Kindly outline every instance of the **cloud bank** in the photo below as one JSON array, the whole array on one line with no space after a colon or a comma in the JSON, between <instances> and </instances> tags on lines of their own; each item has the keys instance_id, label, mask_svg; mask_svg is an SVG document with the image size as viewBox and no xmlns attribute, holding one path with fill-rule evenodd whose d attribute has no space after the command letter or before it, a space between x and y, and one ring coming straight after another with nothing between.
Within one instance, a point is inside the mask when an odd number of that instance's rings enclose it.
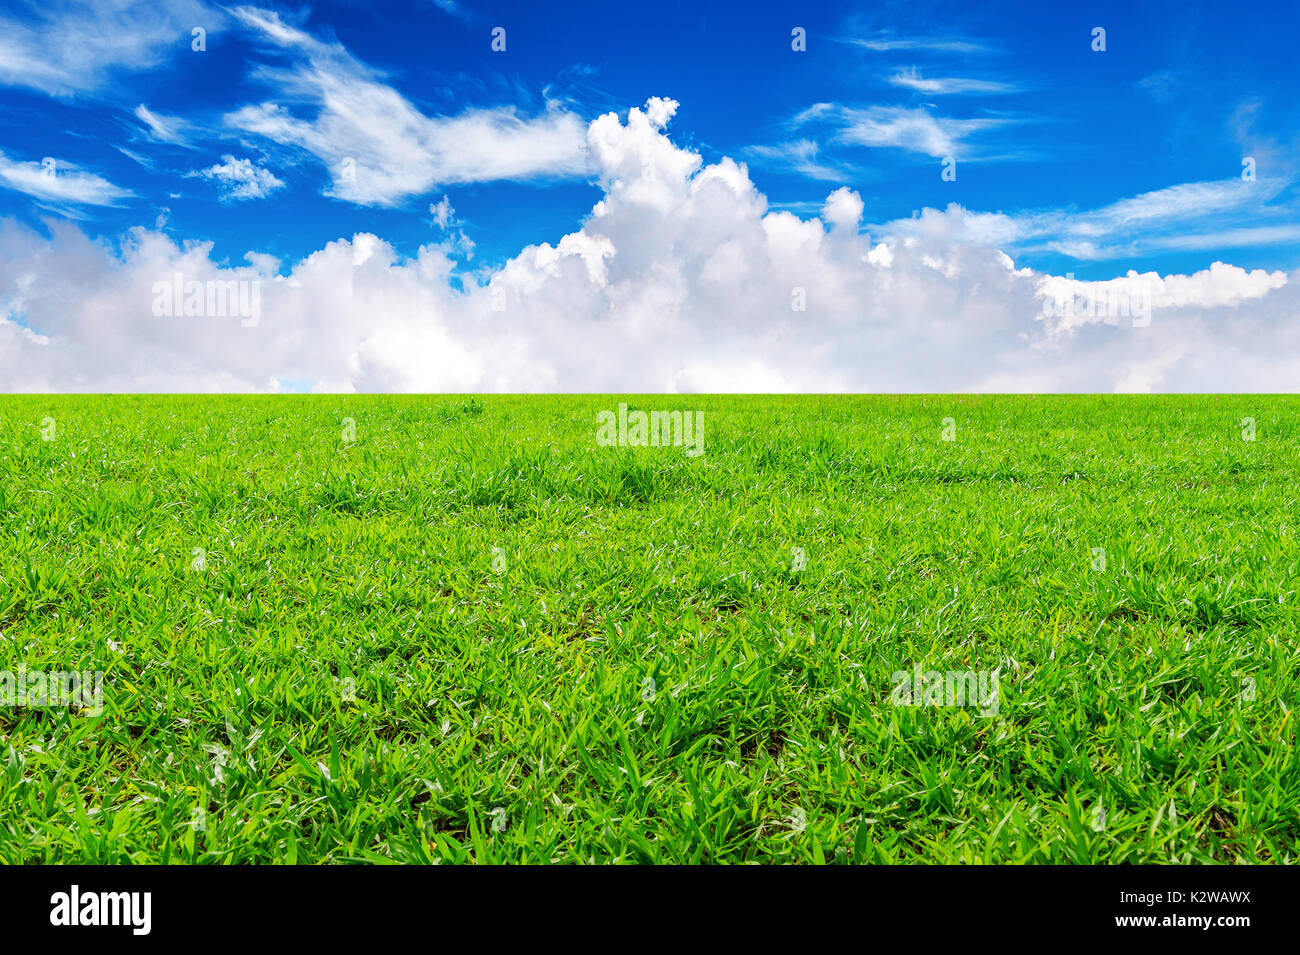
<instances>
[{"instance_id":1,"label":"cloud bank","mask_svg":"<svg viewBox=\"0 0 1300 955\"><path fill-rule=\"evenodd\" d=\"M453 261L451 242L430 243L408 259L375 234L339 239L294 264L251 251L243 265L214 262L210 243L180 242L158 229L136 228L116 248L90 239L70 222L50 223L48 238L9 221L0 225L0 387L10 391L255 391L308 383L319 391L1291 391L1300 379L1299 274L1252 272L1221 263L1189 276L1127 273L1107 283L1086 283L1016 267L998 241L1026 231L951 206L865 232L862 198L842 186L829 194L818 217L771 210L744 165L727 158L708 165L666 135L677 102L656 98L622 116L607 113L587 125L583 147L603 195L579 229L554 241L528 246L496 270L467 273ZM1208 188L1197 195L1148 197L1089 221L1104 234L1112 220L1144 215L1152 203L1219 195ZM175 301L196 303L158 315L159 292L179 283ZM211 304L247 302L256 287L257 321Z\"/></svg>"}]
</instances>

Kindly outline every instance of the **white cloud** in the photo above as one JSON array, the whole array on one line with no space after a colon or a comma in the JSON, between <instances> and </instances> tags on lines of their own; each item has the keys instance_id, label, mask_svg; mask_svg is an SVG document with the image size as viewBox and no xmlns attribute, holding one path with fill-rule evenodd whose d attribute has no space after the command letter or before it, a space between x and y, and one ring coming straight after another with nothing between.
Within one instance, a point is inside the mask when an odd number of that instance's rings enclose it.
<instances>
[{"instance_id":1,"label":"white cloud","mask_svg":"<svg viewBox=\"0 0 1300 955\"><path fill-rule=\"evenodd\" d=\"M983 93L998 94L1016 92L1016 86L1002 82L953 77L944 78L922 77L917 69L913 67L900 70L887 78L891 84L932 95L941 95L975 93Z\"/></svg>"},{"instance_id":2,"label":"white cloud","mask_svg":"<svg viewBox=\"0 0 1300 955\"><path fill-rule=\"evenodd\" d=\"M1167 103L1172 99L1180 83L1177 74L1169 70L1162 70L1144 76L1136 82L1135 86L1143 90L1158 103Z\"/></svg>"},{"instance_id":3,"label":"white cloud","mask_svg":"<svg viewBox=\"0 0 1300 955\"><path fill-rule=\"evenodd\" d=\"M810 139L800 139L775 145L757 145L746 147L745 154L766 166L786 168L813 179L834 182L846 182L850 177L850 169L818 161L820 148L816 142Z\"/></svg>"},{"instance_id":4,"label":"white cloud","mask_svg":"<svg viewBox=\"0 0 1300 955\"><path fill-rule=\"evenodd\" d=\"M36 198L58 209L64 209L70 205L112 206L133 195L130 191L119 187L95 174L81 171L77 166L48 156L40 162L12 161L0 151L0 185Z\"/></svg>"},{"instance_id":5,"label":"white cloud","mask_svg":"<svg viewBox=\"0 0 1300 955\"><path fill-rule=\"evenodd\" d=\"M313 382L319 391L677 391L710 390L906 391L1040 390L1291 391L1300 377L1300 273L1249 271L1220 263L1191 275L1123 275L1115 288L1151 292L1152 313L1145 327L1097 316L1054 316L1046 306L1069 281L1017 267L994 240L1017 225L1008 217L926 209L909 232L875 238L860 231L864 201L850 189L832 191L817 218L772 210L743 165L728 158L707 165L664 133L676 103L657 99L621 118L611 113L590 123L586 142L604 195L580 228L552 244L529 245L497 271L459 272L444 246L429 244L407 259L374 234L341 239L293 264L252 256L235 268L213 262L210 244L177 242L156 230L136 229L117 251L66 223L54 224L49 240L11 222L0 228L0 351L8 390L266 390L285 382ZM187 282L260 282L260 323L244 328L238 318L154 317L154 285L180 273Z\"/></svg>"},{"instance_id":6,"label":"white cloud","mask_svg":"<svg viewBox=\"0 0 1300 955\"><path fill-rule=\"evenodd\" d=\"M20 19L12 14L0 17L0 84L33 88L52 95L68 96L105 87L117 72L137 72L155 68L172 55L190 52L190 29L199 26L213 33L224 21L224 14L196 0L117 0L95 3L80 3L69 0L30 0L20 4L26 14Z\"/></svg>"},{"instance_id":7,"label":"white cloud","mask_svg":"<svg viewBox=\"0 0 1300 955\"><path fill-rule=\"evenodd\" d=\"M858 193L844 186L830 193L824 204L821 216L826 222L836 227L856 230L860 223L865 206Z\"/></svg>"},{"instance_id":8,"label":"white cloud","mask_svg":"<svg viewBox=\"0 0 1300 955\"><path fill-rule=\"evenodd\" d=\"M837 127L836 138L844 143L874 147L888 147L899 148L937 158L952 157L968 158L964 140L976 133L1003 125L1009 121L1001 119L954 119L935 116L925 107L873 106L861 109L826 103L818 103L795 116L794 125L829 122Z\"/></svg>"},{"instance_id":9,"label":"white cloud","mask_svg":"<svg viewBox=\"0 0 1300 955\"><path fill-rule=\"evenodd\" d=\"M393 205L448 184L582 175L587 170L583 147L586 125L579 117L554 104L535 116L523 116L515 108L470 109L451 117L425 115L370 68L352 57L340 44L323 42L284 22L277 13L240 6L232 11L237 20L264 39L284 49L294 61L288 68L261 68L253 75L275 87L278 101L245 106L225 116L227 126L309 152L325 165L333 180L325 194L365 205ZM283 102L294 104L305 116L292 112Z\"/></svg>"},{"instance_id":10,"label":"white cloud","mask_svg":"<svg viewBox=\"0 0 1300 955\"><path fill-rule=\"evenodd\" d=\"M467 21L471 19L470 14L464 5L456 0L432 0L433 4L449 15L457 17Z\"/></svg>"},{"instance_id":11,"label":"white cloud","mask_svg":"<svg viewBox=\"0 0 1300 955\"><path fill-rule=\"evenodd\" d=\"M882 33L873 38L846 38L844 42L876 52L917 51L960 54L981 54L990 52L990 47L983 42L960 38L926 37L895 37Z\"/></svg>"},{"instance_id":12,"label":"white cloud","mask_svg":"<svg viewBox=\"0 0 1300 955\"><path fill-rule=\"evenodd\" d=\"M115 149L135 162L144 168L153 171L156 169L156 163L150 158L120 145L114 145Z\"/></svg>"},{"instance_id":13,"label":"white cloud","mask_svg":"<svg viewBox=\"0 0 1300 955\"><path fill-rule=\"evenodd\" d=\"M961 219L962 238L1027 251L1052 250L1080 260L1101 261L1171 251L1194 251L1282 244L1300 239L1300 225L1294 224L1295 212L1292 206L1272 203L1287 189L1286 180L1270 179L1248 182L1237 179L1179 184L1121 200L1093 210L1049 209L1010 215L998 213L964 213ZM898 220L880 226L882 233L911 236L942 214L935 210L928 210L917 218Z\"/></svg>"},{"instance_id":14,"label":"white cloud","mask_svg":"<svg viewBox=\"0 0 1300 955\"><path fill-rule=\"evenodd\" d=\"M274 277L280 271L281 259L268 254L253 252L247 252L245 258L261 276Z\"/></svg>"},{"instance_id":15,"label":"white cloud","mask_svg":"<svg viewBox=\"0 0 1300 955\"><path fill-rule=\"evenodd\" d=\"M1209 268L1190 275L1161 276L1154 272L1140 274L1132 269L1123 277L1093 282L1058 276L1042 276L1039 286L1041 293L1054 304L1077 298L1082 301L1091 298L1098 301L1130 303L1129 317L1133 317L1131 304L1149 302L1152 310L1191 308L1235 308L1242 303L1262 298L1289 284L1284 272L1259 269L1250 271L1216 261ZM1061 328L1074 328L1094 320L1118 317L1113 315L1104 316L1072 314L1062 316Z\"/></svg>"},{"instance_id":16,"label":"white cloud","mask_svg":"<svg viewBox=\"0 0 1300 955\"><path fill-rule=\"evenodd\" d=\"M147 128L147 134L153 141L177 145L188 146L187 134L193 129L192 124L182 118L161 115L150 110L143 103L134 110L134 114Z\"/></svg>"},{"instance_id":17,"label":"white cloud","mask_svg":"<svg viewBox=\"0 0 1300 955\"><path fill-rule=\"evenodd\" d=\"M445 239L437 248L448 253L462 253L468 261L473 258L473 251L477 244L460 227L463 223L456 215L448 196L444 195L440 201L429 205L429 211L433 217L433 224L445 234Z\"/></svg>"},{"instance_id":18,"label":"white cloud","mask_svg":"<svg viewBox=\"0 0 1300 955\"><path fill-rule=\"evenodd\" d=\"M440 229L447 230L455 221L455 213L448 196L444 195L437 204L430 203L429 210L434 217L434 221Z\"/></svg>"},{"instance_id":19,"label":"white cloud","mask_svg":"<svg viewBox=\"0 0 1300 955\"><path fill-rule=\"evenodd\" d=\"M1276 225L1270 226L1246 227L1194 234L1162 236L1146 240L1145 247L1159 251L1199 251L1232 248L1236 249L1253 247L1300 243L1300 225Z\"/></svg>"},{"instance_id":20,"label":"white cloud","mask_svg":"<svg viewBox=\"0 0 1300 955\"><path fill-rule=\"evenodd\" d=\"M238 200L266 198L285 183L268 170L258 167L249 159L225 155L220 163L189 174L215 181L221 186L222 198Z\"/></svg>"},{"instance_id":21,"label":"white cloud","mask_svg":"<svg viewBox=\"0 0 1300 955\"><path fill-rule=\"evenodd\" d=\"M1081 231L1093 229L1100 233L1116 226L1132 227L1156 220L1180 220L1262 204L1276 196L1286 184L1277 180L1245 181L1237 179L1182 184L1144 193L1132 198L1119 201L1084 218Z\"/></svg>"}]
</instances>

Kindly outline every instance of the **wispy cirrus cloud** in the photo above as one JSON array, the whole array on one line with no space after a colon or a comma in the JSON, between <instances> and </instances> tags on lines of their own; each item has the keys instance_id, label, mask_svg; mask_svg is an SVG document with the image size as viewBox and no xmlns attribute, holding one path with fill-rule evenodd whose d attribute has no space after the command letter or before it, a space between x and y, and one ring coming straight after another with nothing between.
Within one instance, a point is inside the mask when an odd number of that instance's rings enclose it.
<instances>
[{"instance_id":1,"label":"wispy cirrus cloud","mask_svg":"<svg viewBox=\"0 0 1300 955\"><path fill-rule=\"evenodd\" d=\"M434 6L449 15L467 21L473 20L473 13L464 3L459 0L431 0Z\"/></svg>"},{"instance_id":2,"label":"wispy cirrus cloud","mask_svg":"<svg viewBox=\"0 0 1300 955\"><path fill-rule=\"evenodd\" d=\"M332 181L325 194L364 205L394 205L447 184L576 176L586 172L586 121L556 104L531 117L512 107L469 109L453 116L427 116L384 80L381 74L358 60L336 42L325 42L283 21L278 13L240 6L231 11L239 23L289 55L287 67L260 67L253 75L274 88L278 99L240 108L225 115L226 126L311 153L330 171Z\"/></svg>"},{"instance_id":3,"label":"wispy cirrus cloud","mask_svg":"<svg viewBox=\"0 0 1300 955\"><path fill-rule=\"evenodd\" d=\"M1286 190L1288 182L1277 178L1249 182L1238 179L1186 183L1151 191L1085 212L1056 212L1029 214L1021 219L1022 244L1040 242L1046 248L1086 260L1106 260L1165 251L1250 247L1292 241L1300 236L1294 206L1285 202L1274 203Z\"/></svg>"},{"instance_id":4,"label":"wispy cirrus cloud","mask_svg":"<svg viewBox=\"0 0 1300 955\"><path fill-rule=\"evenodd\" d=\"M1030 210L1015 214L962 212L959 228L945 221L944 232L963 241L994 244L1019 252L1052 251L1083 261L1103 261L1173 251L1193 251L1275 245L1300 240L1295 203L1285 199L1290 182L1278 178L1250 182L1236 179L1186 183L1138 194L1091 210L1060 209ZM936 228L937 209L923 215L876 226L882 234L914 237Z\"/></svg>"},{"instance_id":5,"label":"wispy cirrus cloud","mask_svg":"<svg viewBox=\"0 0 1300 955\"><path fill-rule=\"evenodd\" d=\"M145 133L152 141L174 145L190 147L189 137L195 129L194 124L180 117L166 116L152 111L144 104L139 104L132 114L145 126Z\"/></svg>"},{"instance_id":6,"label":"wispy cirrus cloud","mask_svg":"<svg viewBox=\"0 0 1300 955\"><path fill-rule=\"evenodd\" d=\"M965 141L975 134L1005 125L1012 121L1002 118L980 118L958 119L937 116L925 107L886 106L878 105L859 109L832 103L819 103L805 110L795 117L792 125L799 127L815 123L831 125L835 140L848 144L881 148L897 148L937 158L951 157L972 158Z\"/></svg>"},{"instance_id":7,"label":"wispy cirrus cloud","mask_svg":"<svg viewBox=\"0 0 1300 955\"><path fill-rule=\"evenodd\" d=\"M1004 94L1018 92L1021 87L1004 82L955 77L923 77L914 66L900 70L886 79L893 85L932 95L975 94L973 93Z\"/></svg>"},{"instance_id":8,"label":"wispy cirrus cloud","mask_svg":"<svg viewBox=\"0 0 1300 955\"><path fill-rule=\"evenodd\" d=\"M821 149L817 143L810 139L800 139L773 145L754 145L746 147L745 156L771 168L787 169L811 179L832 182L849 182L854 176L854 169L847 164L820 158Z\"/></svg>"},{"instance_id":9,"label":"wispy cirrus cloud","mask_svg":"<svg viewBox=\"0 0 1300 955\"><path fill-rule=\"evenodd\" d=\"M994 52L993 48L985 42L961 37L918 36L902 37L882 33L870 38L852 37L841 38L841 42L876 52L915 51L955 54L984 54Z\"/></svg>"},{"instance_id":10,"label":"wispy cirrus cloud","mask_svg":"<svg viewBox=\"0 0 1300 955\"><path fill-rule=\"evenodd\" d=\"M1281 193L1287 185L1285 180L1274 178L1248 182L1237 178L1180 184L1151 191L1118 201L1091 213L1086 213L1077 218L1078 226L1085 233L1105 233L1118 228L1145 224L1155 221L1176 222L1234 210L1258 210Z\"/></svg>"},{"instance_id":11,"label":"wispy cirrus cloud","mask_svg":"<svg viewBox=\"0 0 1300 955\"><path fill-rule=\"evenodd\" d=\"M162 64L169 56L188 48L191 28L200 27L213 31L226 20L223 11L195 0L119 0L97 3L81 3L68 0L21 0L0 17L0 84L31 88L55 96L69 96L106 87L116 74L146 71Z\"/></svg>"},{"instance_id":12,"label":"wispy cirrus cloud","mask_svg":"<svg viewBox=\"0 0 1300 955\"><path fill-rule=\"evenodd\" d=\"M1178 88L1180 81L1177 73L1167 69L1157 71L1146 75L1139 79L1134 85L1148 94L1155 102L1163 104L1169 102L1173 97Z\"/></svg>"},{"instance_id":13,"label":"wispy cirrus cloud","mask_svg":"<svg viewBox=\"0 0 1300 955\"><path fill-rule=\"evenodd\" d=\"M11 160L0 151L0 186L28 195L60 211L71 211L69 207L80 205L113 206L134 195L131 191L117 186L97 174L83 171L75 165L49 157L40 162Z\"/></svg>"}]
</instances>

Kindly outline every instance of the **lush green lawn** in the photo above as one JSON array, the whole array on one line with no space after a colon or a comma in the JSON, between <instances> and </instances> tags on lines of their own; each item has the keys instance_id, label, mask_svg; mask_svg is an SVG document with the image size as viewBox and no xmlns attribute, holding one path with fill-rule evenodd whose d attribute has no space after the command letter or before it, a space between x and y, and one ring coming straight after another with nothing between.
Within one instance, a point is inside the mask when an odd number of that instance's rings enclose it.
<instances>
[{"instance_id":1,"label":"lush green lawn","mask_svg":"<svg viewBox=\"0 0 1300 955\"><path fill-rule=\"evenodd\" d=\"M1070 398L36 397L0 398L0 670L104 670L102 714L30 706L0 708L0 861L942 861L1031 862L1296 861L1300 851L1300 757L1296 757L1300 399L1258 397ZM595 416L624 400L645 409L703 410L706 449L598 447ZM913 669L999 672L997 715L970 707L893 705L894 674Z\"/></svg>"}]
</instances>

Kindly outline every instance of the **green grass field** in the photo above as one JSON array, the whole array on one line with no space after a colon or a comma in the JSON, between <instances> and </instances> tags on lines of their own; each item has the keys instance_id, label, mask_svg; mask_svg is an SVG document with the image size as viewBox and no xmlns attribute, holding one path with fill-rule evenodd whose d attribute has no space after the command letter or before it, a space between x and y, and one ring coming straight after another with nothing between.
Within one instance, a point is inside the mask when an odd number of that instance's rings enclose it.
<instances>
[{"instance_id":1,"label":"green grass field","mask_svg":"<svg viewBox=\"0 0 1300 955\"><path fill-rule=\"evenodd\" d=\"M1296 752L1300 399L1268 397L22 397L0 398L0 670L103 670L103 708L0 706L0 862L1295 862L1300 854L1300 759ZM678 408L704 412L705 451L597 446L595 416L624 400L646 410ZM914 669L999 673L996 714L965 705L896 706L893 674Z\"/></svg>"}]
</instances>

